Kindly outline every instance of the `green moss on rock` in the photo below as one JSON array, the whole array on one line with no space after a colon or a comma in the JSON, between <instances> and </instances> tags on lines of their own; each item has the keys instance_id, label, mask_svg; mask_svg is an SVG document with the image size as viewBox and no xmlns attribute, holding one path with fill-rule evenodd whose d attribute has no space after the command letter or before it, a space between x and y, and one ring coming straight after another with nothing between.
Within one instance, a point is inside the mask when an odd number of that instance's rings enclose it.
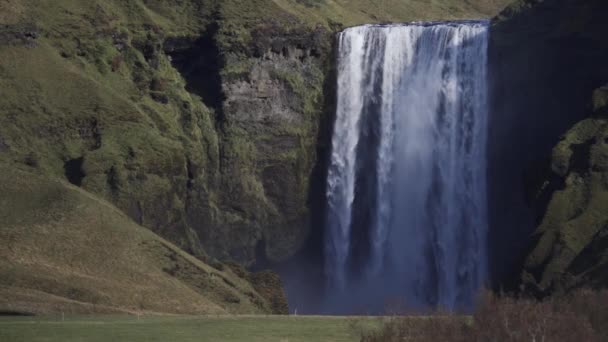
<instances>
[{"instance_id":1,"label":"green moss on rock","mask_svg":"<svg viewBox=\"0 0 608 342\"><path fill-rule=\"evenodd\" d=\"M594 270L606 268L605 250L600 250L595 247L604 237L608 228L608 127L608 120L596 115L577 124L563 136L560 142L553 150L552 169L557 177L552 180L554 189L540 225L536 233L538 241L526 259L522 280L525 287L534 293L541 294L564 291L579 286L603 286L602 279Z\"/></svg>"}]
</instances>

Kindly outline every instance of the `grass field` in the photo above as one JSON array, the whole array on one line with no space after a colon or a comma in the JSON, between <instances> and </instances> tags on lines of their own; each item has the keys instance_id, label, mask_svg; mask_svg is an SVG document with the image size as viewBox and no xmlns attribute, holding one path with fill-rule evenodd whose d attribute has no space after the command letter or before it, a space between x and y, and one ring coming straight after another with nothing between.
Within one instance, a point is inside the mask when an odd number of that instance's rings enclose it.
<instances>
[{"instance_id":1,"label":"grass field","mask_svg":"<svg viewBox=\"0 0 608 342\"><path fill-rule=\"evenodd\" d=\"M147 316L139 318L132 316L79 316L77 317L65 317L65 321L58 317L0 317L0 341L6 342L21 341L35 342L106 341L118 342L123 341L135 342L142 341L164 341L187 342L193 341L260 342L311 342L320 341L327 342L358 341L358 331L353 326L365 329L372 329L380 325L380 320L376 318L357 318L357 323L353 324L355 319L343 317L300 316L205 316Z\"/></svg>"}]
</instances>

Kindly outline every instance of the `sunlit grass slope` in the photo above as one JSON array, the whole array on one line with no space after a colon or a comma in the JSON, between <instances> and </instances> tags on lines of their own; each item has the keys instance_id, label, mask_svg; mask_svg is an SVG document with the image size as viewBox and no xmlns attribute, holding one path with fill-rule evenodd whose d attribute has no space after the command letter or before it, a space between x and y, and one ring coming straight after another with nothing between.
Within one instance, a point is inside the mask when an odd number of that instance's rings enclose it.
<instances>
[{"instance_id":1,"label":"sunlit grass slope","mask_svg":"<svg viewBox=\"0 0 608 342\"><path fill-rule=\"evenodd\" d=\"M148 230L139 226L110 204L80 189L59 181L45 179L28 172L0 165L0 262L0 312L40 313L53 312L78 313L115 313L152 312L202 314L213 313L257 313L269 311L265 302L248 283L227 269L220 271L185 253Z\"/></svg>"},{"instance_id":2,"label":"sunlit grass slope","mask_svg":"<svg viewBox=\"0 0 608 342\"><path fill-rule=\"evenodd\" d=\"M510 2L509 0L474 0L470 1L458 0L272 0L281 8L296 15L307 18L311 21L326 21L342 23L348 26L372 22L389 22L431 20L441 20L475 18L486 18L494 15Z\"/></svg>"},{"instance_id":3,"label":"sunlit grass slope","mask_svg":"<svg viewBox=\"0 0 608 342\"><path fill-rule=\"evenodd\" d=\"M238 35L243 34L244 26L253 26L259 23L278 22L285 26L302 24L310 26L325 26L333 29L370 23L401 22L433 20L448 20L489 18L497 14L509 4L512 0L248 0L227 0L222 2L219 12L224 20L225 25L222 29Z\"/></svg>"}]
</instances>

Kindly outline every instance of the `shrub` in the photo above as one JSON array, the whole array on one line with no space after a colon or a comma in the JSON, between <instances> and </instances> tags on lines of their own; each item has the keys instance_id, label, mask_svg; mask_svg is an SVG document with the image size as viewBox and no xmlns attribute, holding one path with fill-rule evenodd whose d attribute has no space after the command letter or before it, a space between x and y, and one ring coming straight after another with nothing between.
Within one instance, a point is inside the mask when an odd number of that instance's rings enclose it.
<instances>
[{"instance_id":1,"label":"shrub","mask_svg":"<svg viewBox=\"0 0 608 342\"><path fill-rule=\"evenodd\" d=\"M569 311L578 316L586 318L601 341L608 341L608 290L596 291L586 289L580 290L563 298L556 303L556 311Z\"/></svg>"},{"instance_id":2,"label":"shrub","mask_svg":"<svg viewBox=\"0 0 608 342\"><path fill-rule=\"evenodd\" d=\"M600 291L580 290L567 296L550 298L540 301L534 299L498 296L488 292L482 295L478 306L472 317L446 314L435 314L428 316L393 317L387 320L379 330L361 333L361 342L384 342L403 341L422 342L433 341L468 342L511 342L528 341L591 342L608 341L608 291Z\"/></svg>"},{"instance_id":3,"label":"shrub","mask_svg":"<svg viewBox=\"0 0 608 342\"><path fill-rule=\"evenodd\" d=\"M404 341L427 342L454 341L470 341L466 337L470 329L465 318L452 315L435 315L427 317L422 316L414 317L397 317L389 318L379 331L363 332L361 339L362 342L400 342Z\"/></svg>"},{"instance_id":4,"label":"shrub","mask_svg":"<svg viewBox=\"0 0 608 342\"><path fill-rule=\"evenodd\" d=\"M529 299L506 297L501 297L491 294L485 294L483 299L474 315L470 339L476 341L559 341L563 342L596 341L597 337L586 317L575 313L568 307L564 305L561 310L556 306L557 300L552 299L541 301Z\"/></svg>"}]
</instances>

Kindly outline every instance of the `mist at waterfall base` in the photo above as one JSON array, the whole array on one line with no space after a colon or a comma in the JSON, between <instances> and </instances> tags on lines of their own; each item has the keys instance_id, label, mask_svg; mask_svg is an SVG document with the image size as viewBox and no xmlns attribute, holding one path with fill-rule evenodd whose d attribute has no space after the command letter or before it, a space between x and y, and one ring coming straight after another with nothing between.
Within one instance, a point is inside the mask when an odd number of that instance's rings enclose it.
<instances>
[{"instance_id":1,"label":"mist at waterfall base","mask_svg":"<svg viewBox=\"0 0 608 342\"><path fill-rule=\"evenodd\" d=\"M421 310L440 307L447 310L466 311L472 309L479 290L487 279L487 195L486 182L488 21L464 21L460 22L433 22L398 25L367 25L347 29L338 35L337 107L327 171L326 208L324 227L323 281L308 287L305 276L296 282L288 280L286 285L289 298L296 290L309 293L298 293L299 300L290 300L291 309L334 314L383 313L387 307L396 305L409 310ZM313 266L302 264L300 271L309 270L309 280L313 281Z\"/></svg>"}]
</instances>

